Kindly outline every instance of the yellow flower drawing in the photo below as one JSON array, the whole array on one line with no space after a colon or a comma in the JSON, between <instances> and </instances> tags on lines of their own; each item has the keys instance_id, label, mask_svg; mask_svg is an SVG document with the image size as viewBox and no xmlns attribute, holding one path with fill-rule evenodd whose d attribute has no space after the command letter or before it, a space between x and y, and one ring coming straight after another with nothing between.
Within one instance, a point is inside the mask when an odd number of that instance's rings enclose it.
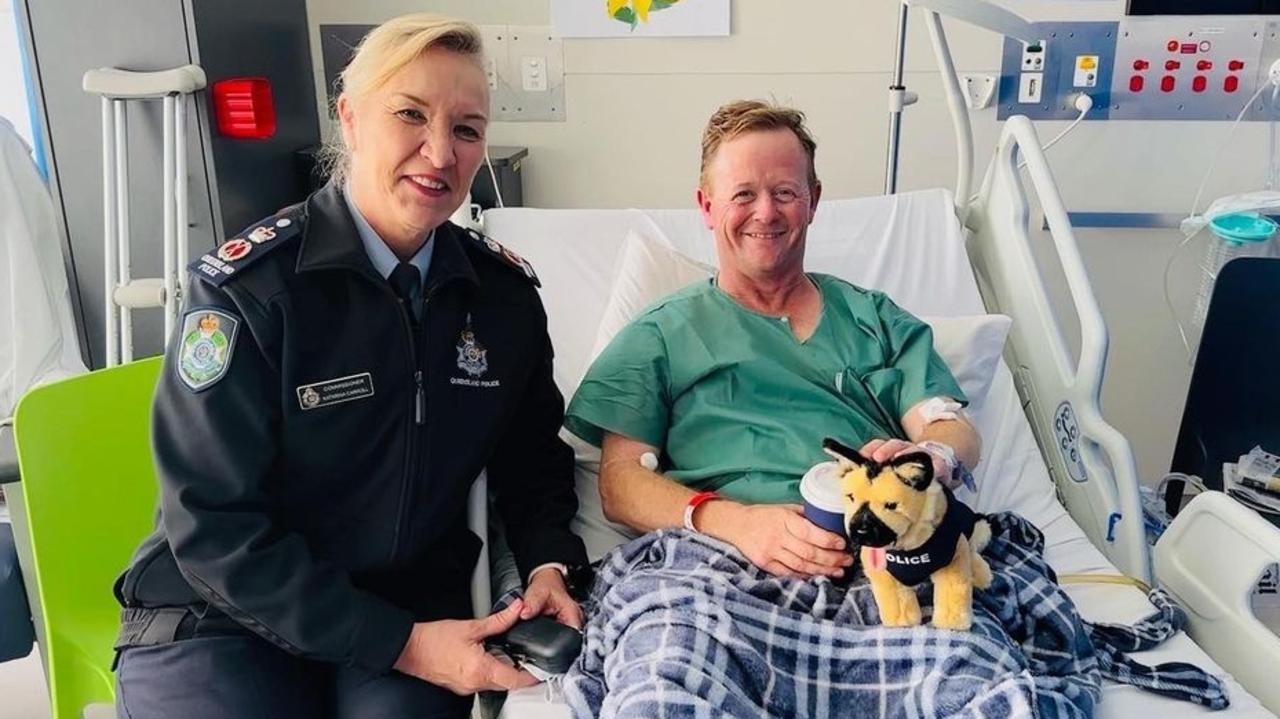
<instances>
[{"instance_id":1,"label":"yellow flower drawing","mask_svg":"<svg viewBox=\"0 0 1280 719\"><path fill-rule=\"evenodd\" d=\"M639 23L648 23L650 11L659 11L674 5L681 0L606 0L608 14L611 18L628 24L633 31Z\"/></svg>"}]
</instances>

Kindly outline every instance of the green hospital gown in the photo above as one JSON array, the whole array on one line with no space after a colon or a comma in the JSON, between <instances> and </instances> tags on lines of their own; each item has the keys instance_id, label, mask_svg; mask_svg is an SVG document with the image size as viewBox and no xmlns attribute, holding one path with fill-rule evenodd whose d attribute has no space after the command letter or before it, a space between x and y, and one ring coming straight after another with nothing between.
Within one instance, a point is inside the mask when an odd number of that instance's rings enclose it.
<instances>
[{"instance_id":1,"label":"green hospital gown","mask_svg":"<svg viewBox=\"0 0 1280 719\"><path fill-rule=\"evenodd\" d=\"M831 436L856 447L874 438L901 437L900 417L918 402L935 396L967 401L942 359L934 352L931 329L878 292L862 289L830 276L810 273L823 298L820 321L811 338L800 343L785 320L753 312L741 306L709 280L692 285L648 308L613 339L587 372L566 413L566 428L598 447L606 430L661 448L666 476L697 490L715 490L728 497L748 503L800 502L799 479L812 465L830 458L821 449L822 438Z\"/></svg>"}]
</instances>

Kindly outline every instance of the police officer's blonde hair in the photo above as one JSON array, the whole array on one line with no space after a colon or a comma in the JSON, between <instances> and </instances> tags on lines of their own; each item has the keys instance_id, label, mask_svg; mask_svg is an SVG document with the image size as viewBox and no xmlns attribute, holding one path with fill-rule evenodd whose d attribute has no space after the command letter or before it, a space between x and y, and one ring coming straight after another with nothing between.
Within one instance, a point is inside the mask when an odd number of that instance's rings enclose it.
<instances>
[{"instance_id":1,"label":"police officer's blonde hair","mask_svg":"<svg viewBox=\"0 0 1280 719\"><path fill-rule=\"evenodd\" d=\"M769 102L756 100L739 100L721 106L708 121L702 136L702 152L699 183L702 188L709 188L708 169L722 143L749 132L784 129L792 132L801 144L808 161L808 184L811 189L818 185L815 166L816 143L804 123L805 117L801 111Z\"/></svg>"},{"instance_id":2,"label":"police officer's blonde hair","mask_svg":"<svg viewBox=\"0 0 1280 719\"><path fill-rule=\"evenodd\" d=\"M357 47L350 62L338 78L337 97L347 97L348 101L362 97L382 86L396 73L429 49L441 48L471 59L483 68L483 44L479 29L471 23L431 13L412 13L393 18L370 31ZM340 183L344 182L349 168L349 153L344 143L341 132L335 129L324 148L320 163L325 173ZM335 100L331 108L332 116L337 117Z\"/></svg>"}]
</instances>

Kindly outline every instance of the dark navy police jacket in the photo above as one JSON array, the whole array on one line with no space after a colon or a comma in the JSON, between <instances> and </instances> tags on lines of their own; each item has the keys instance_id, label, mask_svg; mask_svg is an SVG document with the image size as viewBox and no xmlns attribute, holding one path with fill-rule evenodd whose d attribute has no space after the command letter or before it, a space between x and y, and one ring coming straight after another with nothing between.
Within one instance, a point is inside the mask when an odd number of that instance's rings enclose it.
<instances>
[{"instance_id":1,"label":"dark navy police jacket","mask_svg":"<svg viewBox=\"0 0 1280 719\"><path fill-rule=\"evenodd\" d=\"M536 278L526 262L485 238L447 223L436 229L433 259L425 282L423 319L417 324L368 259L339 188L331 183L301 203L260 222L193 265L183 324L171 338L154 405L153 446L162 493L157 523L115 588L124 607L190 607L203 616L220 613L285 650L300 656L381 670L394 664L415 621L469 616L468 587L481 542L466 526L466 500L474 478L485 469L522 577L541 563L585 564L583 544L568 528L575 511L571 450L558 438L564 402L552 379L552 353Z\"/></svg>"}]
</instances>

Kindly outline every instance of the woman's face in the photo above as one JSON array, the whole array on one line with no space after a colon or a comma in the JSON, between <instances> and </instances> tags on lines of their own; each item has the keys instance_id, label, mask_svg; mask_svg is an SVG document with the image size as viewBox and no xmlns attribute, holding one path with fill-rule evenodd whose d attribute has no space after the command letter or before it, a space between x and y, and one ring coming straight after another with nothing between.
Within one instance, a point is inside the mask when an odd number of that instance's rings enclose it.
<instances>
[{"instance_id":1,"label":"woman's face","mask_svg":"<svg viewBox=\"0 0 1280 719\"><path fill-rule=\"evenodd\" d=\"M350 153L350 180L355 201L374 229L385 239L420 238L446 220L462 204L483 158L489 99L485 74L475 59L441 48L431 48L390 77L382 86L358 98L340 97L338 108L344 140Z\"/></svg>"}]
</instances>

